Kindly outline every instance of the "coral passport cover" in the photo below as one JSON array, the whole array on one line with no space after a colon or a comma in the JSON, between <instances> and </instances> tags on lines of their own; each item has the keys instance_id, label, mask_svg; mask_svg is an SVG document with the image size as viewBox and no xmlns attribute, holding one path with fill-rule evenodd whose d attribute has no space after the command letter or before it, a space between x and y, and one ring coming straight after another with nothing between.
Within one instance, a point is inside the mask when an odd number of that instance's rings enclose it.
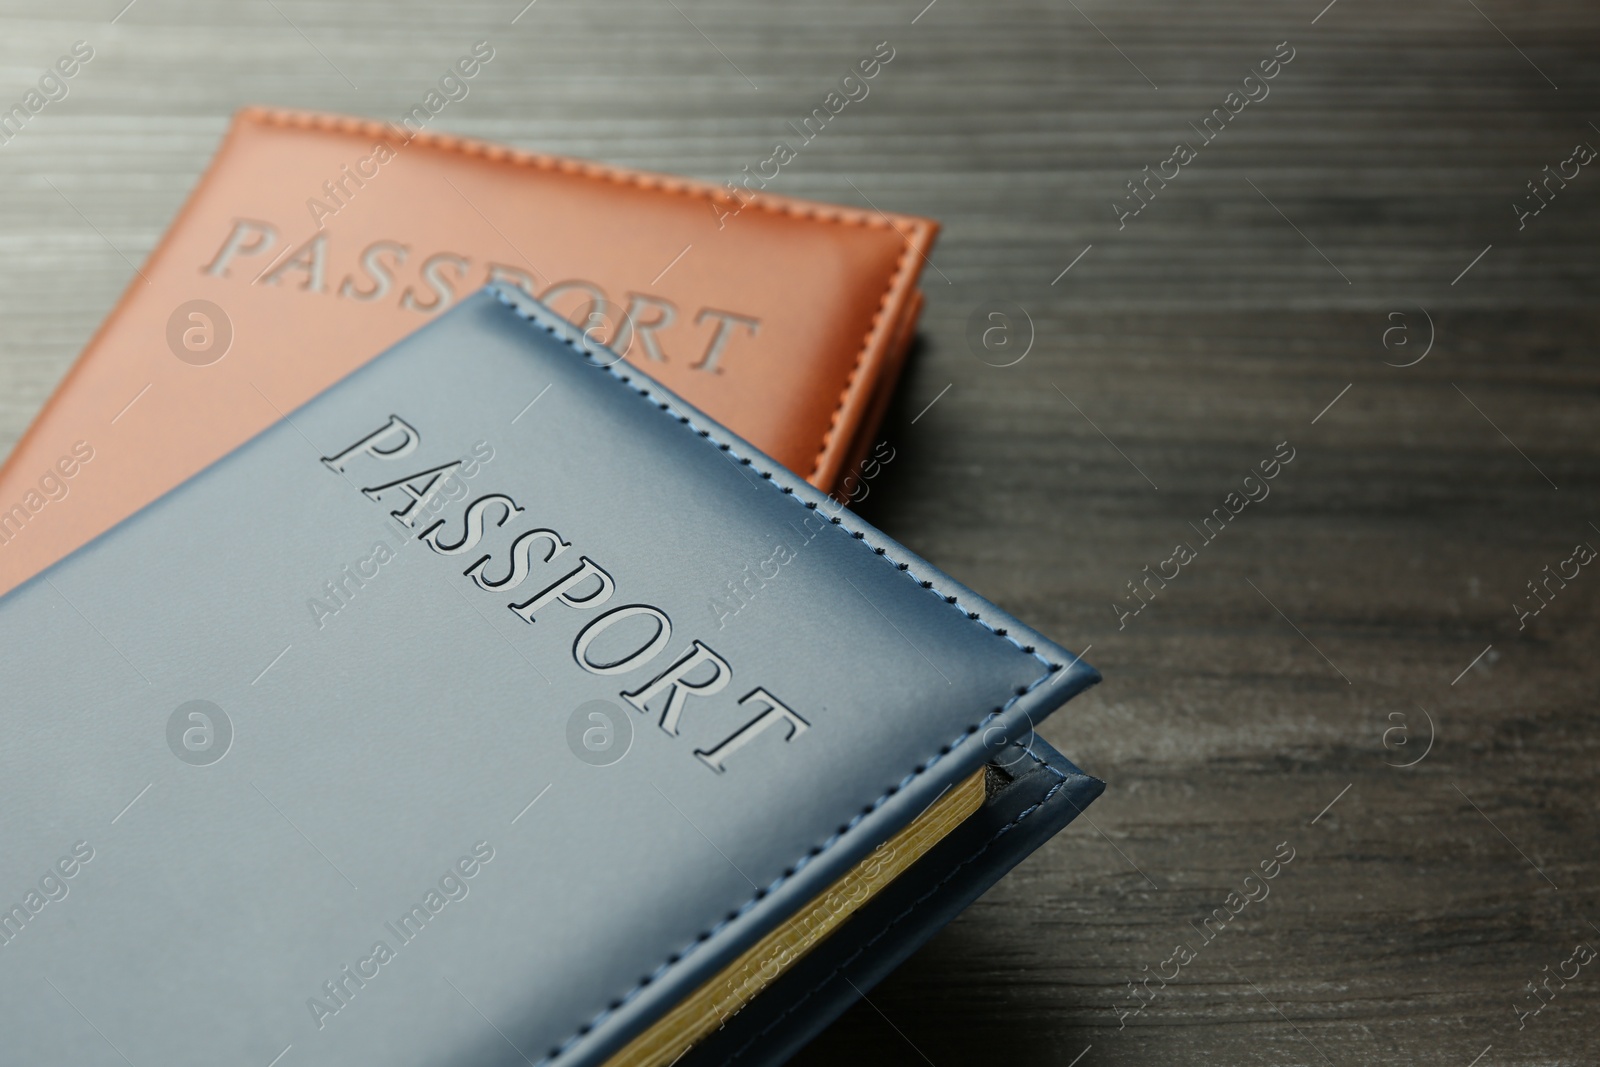
<instances>
[{"instance_id":1,"label":"coral passport cover","mask_svg":"<svg viewBox=\"0 0 1600 1067\"><path fill-rule=\"evenodd\" d=\"M477 293L102 537L0 599L0 690L8 694L0 783L6 845L0 852L0 914L0 1025L7 1063L410 1065L604 1064L982 769L1098 676L1094 670L873 528L635 369L615 365L558 316L515 293ZM780 566L733 619L709 608L713 594L776 539ZM1006 755L1017 783L1037 770L1046 796L1080 775L1056 757ZM1039 802L1021 798L977 827L982 837L1024 840ZM991 863L985 844L963 838L942 882Z\"/></svg>"},{"instance_id":2,"label":"coral passport cover","mask_svg":"<svg viewBox=\"0 0 1600 1067\"><path fill-rule=\"evenodd\" d=\"M384 124L317 114L251 109L240 111L209 169L126 293L0 471L0 589L11 588L181 482L485 283L510 283L540 298L788 467L825 491L841 480L867 445L910 341L921 299L915 283L938 228L932 221L742 192L743 205L725 188L422 132L405 141ZM50 499L59 484L71 494L69 505Z\"/></svg>"}]
</instances>

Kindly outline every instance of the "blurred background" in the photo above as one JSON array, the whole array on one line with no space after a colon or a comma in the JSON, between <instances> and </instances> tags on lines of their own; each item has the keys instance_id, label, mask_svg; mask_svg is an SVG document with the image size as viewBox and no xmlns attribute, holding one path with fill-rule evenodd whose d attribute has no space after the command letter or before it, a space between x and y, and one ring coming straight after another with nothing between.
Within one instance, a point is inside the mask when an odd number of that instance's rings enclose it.
<instances>
[{"instance_id":1,"label":"blurred background","mask_svg":"<svg viewBox=\"0 0 1600 1067\"><path fill-rule=\"evenodd\" d=\"M1561 0L1376 0L733 3L707 0L314 3L304 0L0 3L0 102L15 103L76 40L95 57L0 153L0 452L16 441L182 204L239 105L261 103L396 118L474 41L490 41L497 58L430 128L721 182L767 154L857 60L888 40L895 60L771 185L774 192L930 216L946 227L925 276L921 335L882 435L897 453L859 508L870 521L1102 668L1107 681L1040 729L1051 742L1110 785L1104 797L811 1046L803 1063L1338 1064L1397 1062L1455 1067L1592 1062L1600 1028L1600 968L1574 968L1578 945L1600 946L1598 573L1547 583L1583 543L1600 546L1597 469L1600 8ZM1200 526L1258 464L1288 454L1267 498L1249 502L1214 540ZM1234 908L1243 875L1289 853L1268 899ZM1194 554L1166 584L1143 584L1149 569L1171 575L1178 542ZM1222 907L1232 916L1211 940L1199 928ZM1179 943L1196 957L1171 976Z\"/></svg>"}]
</instances>

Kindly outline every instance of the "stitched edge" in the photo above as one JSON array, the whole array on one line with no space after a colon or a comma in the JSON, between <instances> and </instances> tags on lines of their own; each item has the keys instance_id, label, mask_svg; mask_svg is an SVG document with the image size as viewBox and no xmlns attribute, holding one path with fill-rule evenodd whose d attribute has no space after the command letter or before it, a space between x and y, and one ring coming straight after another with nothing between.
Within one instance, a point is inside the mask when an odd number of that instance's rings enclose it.
<instances>
[{"instance_id":1,"label":"stitched edge","mask_svg":"<svg viewBox=\"0 0 1600 1067\"><path fill-rule=\"evenodd\" d=\"M823 436L822 442L814 459L812 471L807 480L817 477L822 468L824 457L833 443L840 419L849 397L856 385L856 380L870 350L872 340L898 286L896 281L904 275L907 261L913 247L908 239L891 274L891 284L880 299L879 305L869 322L862 348L858 354ZM888 332L879 354L896 340L892 332Z\"/></svg>"},{"instance_id":2,"label":"stitched edge","mask_svg":"<svg viewBox=\"0 0 1600 1067\"><path fill-rule=\"evenodd\" d=\"M980 847L952 868L949 872L837 965L820 981L788 1007L723 1061L724 1067L741 1059L756 1042L764 1038L815 995L834 982L843 971L898 925L931 899L948 883L990 849L1003 836L1040 809L1068 784L1068 777L1042 760L1028 748L1026 754L1045 770L1055 775L1060 780L1048 790L1042 798L1003 825ZM1074 804L1074 808L1081 814L1083 810Z\"/></svg>"},{"instance_id":3,"label":"stitched edge","mask_svg":"<svg viewBox=\"0 0 1600 1067\"><path fill-rule=\"evenodd\" d=\"M742 917L769 895L838 843L860 823L994 719L1063 668L1002 630L996 628L974 611L963 611L966 617L1044 665L1044 672L1026 686L1021 686L1003 705L991 711L882 793L823 842L812 847L768 886L758 889L750 899L696 937L553 1048L535 1067L550 1063L684 960L693 950ZM615 354L581 335L565 320L548 321L537 306L526 307L501 286L487 287L500 303L529 324L541 328L570 347L590 364L644 397L710 445L758 473L774 489L793 499L793 488L773 485L773 475L716 437L645 386L635 383L634 376L617 371ZM925 589L930 589L956 610L962 611L957 598L935 588L930 580L918 580L906 564L892 560L880 546L872 553ZM851 532L855 540L865 540L865 534L835 516L830 521ZM796 505L812 511L817 505L794 500Z\"/></svg>"},{"instance_id":4,"label":"stitched edge","mask_svg":"<svg viewBox=\"0 0 1600 1067\"><path fill-rule=\"evenodd\" d=\"M916 216L881 216L842 207L826 208L753 194L747 199L721 193L715 186L684 179L676 179L575 159L533 153L474 139L424 130L410 133L406 143L419 142L431 148L544 171L585 177L671 195L703 199L712 204L736 203L764 211L818 221L880 229L892 229L901 235L905 245L889 277L878 307L872 315L860 349L822 435L808 480L820 475L825 455L834 447L839 420L865 366L885 311L896 294L910 287L910 253L928 240L927 223ZM376 136L395 136L392 126L373 120L263 107L247 107L238 112L241 118L264 125ZM894 220L905 223L913 236L901 233ZM876 347L880 358L891 337Z\"/></svg>"}]
</instances>

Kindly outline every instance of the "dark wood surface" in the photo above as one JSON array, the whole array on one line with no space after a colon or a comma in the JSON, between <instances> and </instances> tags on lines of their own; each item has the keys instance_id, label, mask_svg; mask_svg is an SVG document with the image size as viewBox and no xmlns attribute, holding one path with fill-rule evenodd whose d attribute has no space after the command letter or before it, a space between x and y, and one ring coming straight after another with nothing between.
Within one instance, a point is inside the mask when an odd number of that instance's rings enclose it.
<instances>
[{"instance_id":1,"label":"dark wood surface","mask_svg":"<svg viewBox=\"0 0 1600 1067\"><path fill-rule=\"evenodd\" d=\"M253 102L396 115L472 40L491 39L499 57L443 127L522 146L719 179L759 157L880 39L898 51L871 91L782 173L779 191L931 215L948 226L929 270L922 339L885 431L899 452L861 508L873 522L1102 667L1107 680L1040 731L1110 787L1085 818L1025 863L807 1051L803 1063L1240 1064L1592 1065L1600 1054L1600 966L1589 964L1519 1029L1516 1012L1582 941L1600 949L1598 568L1586 567L1522 630L1512 604L1583 541L1600 546L1596 349L1600 166L1589 165L1521 230L1511 204L1581 141L1600 147L1600 9L1580 2L1308 0L1200 4L1175 0L735 4L726 0L542 1L481 3L138 0L76 1L4 4L0 25L0 100L18 96L73 39L91 40L97 59L0 157L0 448L15 441L181 203L237 105ZM1111 205L1146 164L1156 165L1283 40L1296 58L1120 231ZM1015 367L990 367L965 341L968 316L994 299L1026 310L1035 341ZM1296 457L1211 545L1191 530L1285 440ZM1296 858L1208 944L1196 928L1284 841ZM1194 561L1120 630L1113 604L1182 540L1198 547ZM1157 971L1183 942L1196 956L1138 1016L1127 984Z\"/></svg>"}]
</instances>

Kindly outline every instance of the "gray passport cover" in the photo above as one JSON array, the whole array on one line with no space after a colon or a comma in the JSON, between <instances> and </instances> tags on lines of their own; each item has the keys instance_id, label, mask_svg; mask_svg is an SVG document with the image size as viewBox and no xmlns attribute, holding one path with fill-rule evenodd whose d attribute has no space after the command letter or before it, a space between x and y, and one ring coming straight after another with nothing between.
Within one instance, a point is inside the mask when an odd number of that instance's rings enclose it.
<instances>
[{"instance_id":1,"label":"gray passport cover","mask_svg":"<svg viewBox=\"0 0 1600 1067\"><path fill-rule=\"evenodd\" d=\"M867 525L529 300L488 291L473 297L105 536L0 601L6 743L0 747L1 906L0 1004L4 1058L17 1063L281 1064L599 1063L1098 674Z\"/></svg>"}]
</instances>

